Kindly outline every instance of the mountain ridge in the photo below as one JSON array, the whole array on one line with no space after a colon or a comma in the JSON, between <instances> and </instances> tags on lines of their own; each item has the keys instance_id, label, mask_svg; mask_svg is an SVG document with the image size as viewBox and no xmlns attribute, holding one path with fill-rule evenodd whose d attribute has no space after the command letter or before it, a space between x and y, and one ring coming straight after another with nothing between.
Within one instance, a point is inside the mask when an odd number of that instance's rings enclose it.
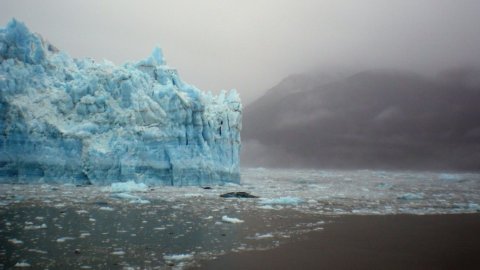
<instances>
[{"instance_id":1,"label":"mountain ridge","mask_svg":"<svg viewBox=\"0 0 480 270\"><path fill-rule=\"evenodd\" d=\"M479 87L474 83L465 83L465 78L472 82L479 73L474 69L463 69L462 73L471 75L445 76L448 72L432 78L420 75L414 72L393 70L368 70L324 84L313 81L313 87L290 92L286 95L275 95L283 89L278 88L289 84L284 82L271 89L261 98L245 107L242 137L244 141L243 162L245 166L289 167L293 166L343 168L417 169L424 170L479 170L478 157L480 126L476 121L480 116L480 110L477 105L480 100ZM311 82L302 82L302 86L312 84Z\"/></svg>"}]
</instances>

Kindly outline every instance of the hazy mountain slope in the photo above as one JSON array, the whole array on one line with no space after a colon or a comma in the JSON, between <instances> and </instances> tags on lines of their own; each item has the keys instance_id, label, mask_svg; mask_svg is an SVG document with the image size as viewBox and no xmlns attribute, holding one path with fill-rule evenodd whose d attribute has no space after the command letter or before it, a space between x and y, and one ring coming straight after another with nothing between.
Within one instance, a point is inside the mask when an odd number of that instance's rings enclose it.
<instances>
[{"instance_id":1,"label":"hazy mountain slope","mask_svg":"<svg viewBox=\"0 0 480 270\"><path fill-rule=\"evenodd\" d=\"M416 169L480 169L480 88L474 72L467 70L454 70L443 73L441 77L434 79L428 79L413 73L394 71L371 71L359 73L344 79L334 81L320 80L311 76L294 75L270 90L260 99L245 108L243 124L243 166L287 166L362 168Z\"/></svg>"}]
</instances>

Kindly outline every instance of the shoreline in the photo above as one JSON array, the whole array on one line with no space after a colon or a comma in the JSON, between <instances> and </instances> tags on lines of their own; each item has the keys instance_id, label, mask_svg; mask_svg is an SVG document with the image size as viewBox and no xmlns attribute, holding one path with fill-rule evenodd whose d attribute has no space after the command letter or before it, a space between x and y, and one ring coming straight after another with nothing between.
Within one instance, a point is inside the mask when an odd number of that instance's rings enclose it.
<instances>
[{"instance_id":1,"label":"shoreline","mask_svg":"<svg viewBox=\"0 0 480 270\"><path fill-rule=\"evenodd\" d=\"M330 216L326 217L327 222L322 231L311 232L271 250L261 251L249 251L227 254L210 261L200 261L201 265L193 269L480 269L480 212L470 214L414 215L372 215Z\"/></svg>"}]
</instances>

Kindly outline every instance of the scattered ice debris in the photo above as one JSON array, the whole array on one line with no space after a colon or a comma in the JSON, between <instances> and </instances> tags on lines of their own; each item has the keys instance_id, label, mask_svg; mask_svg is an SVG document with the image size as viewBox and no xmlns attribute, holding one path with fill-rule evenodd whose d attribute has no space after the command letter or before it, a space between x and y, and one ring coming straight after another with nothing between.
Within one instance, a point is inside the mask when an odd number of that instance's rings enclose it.
<instances>
[{"instance_id":1,"label":"scattered ice debris","mask_svg":"<svg viewBox=\"0 0 480 270\"><path fill-rule=\"evenodd\" d=\"M113 192L119 193L122 192L144 192L148 191L148 187L146 184L142 183L137 183L133 181L130 181L126 182L120 182L112 183L108 191Z\"/></svg>"},{"instance_id":2,"label":"scattered ice debris","mask_svg":"<svg viewBox=\"0 0 480 270\"><path fill-rule=\"evenodd\" d=\"M89 221L92 222L96 222L96 219L92 218L89 218Z\"/></svg>"},{"instance_id":3,"label":"scattered ice debris","mask_svg":"<svg viewBox=\"0 0 480 270\"><path fill-rule=\"evenodd\" d=\"M213 219L213 216L207 216L209 217L205 217L202 219L209 220Z\"/></svg>"},{"instance_id":4,"label":"scattered ice debris","mask_svg":"<svg viewBox=\"0 0 480 270\"><path fill-rule=\"evenodd\" d=\"M79 214L88 214L88 211L84 210L77 210L76 213Z\"/></svg>"},{"instance_id":5,"label":"scattered ice debris","mask_svg":"<svg viewBox=\"0 0 480 270\"><path fill-rule=\"evenodd\" d=\"M223 222L232 223L243 223L244 221L237 218L227 217L229 216L224 215L223 217L222 215L222 220Z\"/></svg>"},{"instance_id":6,"label":"scattered ice debris","mask_svg":"<svg viewBox=\"0 0 480 270\"><path fill-rule=\"evenodd\" d=\"M165 230L167 228L163 227L155 227L154 230L161 231Z\"/></svg>"},{"instance_id":7,"label":"scattered ice debris","mask_svg":"<svg viewBox=\"0 0 480 270\"><path fill-rule=\"evenodd\" d=\"M31 267L31 265L25 261L20 261L22 262L18 262L13 266L19 268L24 268Z\"/></svg>"},{"instance_id":8,"label":"scattered ice debris","mask_svg":"<svg viewBox=\"0 0 480 270\"><path fill-rule=\"evenodd\" d=\"M110 207L106 206L103 206L99 208L99 210L106 211L114 211L114 209Z\"/></svg>"},{"instance_id":9,"label":"scattered ice debris","mask_svg":"<svg viewBox=\"0 0 480 270\"><path fill-rule=\"evenodd\" d=\"M262 205L297 205L304 202L303 201L303 200L297 197L292 197L288 196L286 197L270 198L265 198L261 199L259 203Z\"/></svg>"},{"instance_id":10,"label":"scattered ice debris","mask_svg":"<svg viewBox=\"0 0 480 270\"><path fill-rule=\"evenodd\" d=\"M13 244L18 245L24 244L22 243L24 242L15 238L11 239L8 240L8 241Z\"/></svg>"},{"instance_id":11,"label":"scattered ice debris","mask_svg":"<svg viewBox=\"0 0 480 270\"><path fill-rule=\"evenodd\" d=\"M259 197L250 194L246 192L230 192L228 193L227 193L220 195L220 197L225 198L257 198Z\"/></svg>"},{"instance_id":12,"label":"scattered ice debris","mask_svg":"<svg viewBox=\"0 0 480 270\"><path fill-rule=\"evenodd\" d=\"M47 228L47 225L45 224L37 225L33 225L29 224L25 226L24 229L26 230L30 230L45 229Z\"/></svg>"},{"instance_id":13,"label":"scattered ice debris","mask_svg":"<svg viewBox=\"0 0 480 270\"><path fill-rule=\"evenodd\" d=\"M398 198L396 199L403 200L420 200L424 198L424 195L421 193L405 193L396 197Z\"/></svg>"},{"instance_id":14,"label":"scattered ice debris","mask_svg":"<svg viewBox=\"0 0 480 270\"><path fill-rule=\"evenodd\" d=\"M56 241L56 242L61 243L65 242L69 240L73 240L76 238L70 237L60 237L62 238L58 238Z\"/></svg>"},{"instance_id":15,"label":"scattered ice debris","mask_svg":"<svg viewBox=\"0 0 480 270\"><path fill-rule=\"evenodd\" d=\"M164 257L163 257L165 261L181 261L192 260L194 258L194 254L173 254L171 255L164 255Z\"/></svg>"}]
</instances>

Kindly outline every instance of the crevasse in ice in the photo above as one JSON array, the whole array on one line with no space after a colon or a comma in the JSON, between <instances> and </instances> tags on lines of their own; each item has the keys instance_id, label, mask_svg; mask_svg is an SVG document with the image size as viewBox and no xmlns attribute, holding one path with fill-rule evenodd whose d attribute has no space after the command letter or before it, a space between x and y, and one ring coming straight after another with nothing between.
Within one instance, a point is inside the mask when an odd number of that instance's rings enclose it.
<instances>
[{"instance_id":1,"label":"crevasse in ice","mask_svg":"<svg viewBox=\"0 0 480 270\"><path fill-rule=\"evenodd\" d=\"M60 51L36 34L31 33L23 23L12 19L5 28L0 28L0 182L58 182L102 184L130 181L161 185L192 185L221 184L227 182L239 182L239 156L242 107L236 90L223 91L217 96L204 92L182 81L175 70L166 65L162 52L158 47L146 60L119 66L106 62L98 63L90 59L75 59Z\"/></svg>"}]
</instances>

